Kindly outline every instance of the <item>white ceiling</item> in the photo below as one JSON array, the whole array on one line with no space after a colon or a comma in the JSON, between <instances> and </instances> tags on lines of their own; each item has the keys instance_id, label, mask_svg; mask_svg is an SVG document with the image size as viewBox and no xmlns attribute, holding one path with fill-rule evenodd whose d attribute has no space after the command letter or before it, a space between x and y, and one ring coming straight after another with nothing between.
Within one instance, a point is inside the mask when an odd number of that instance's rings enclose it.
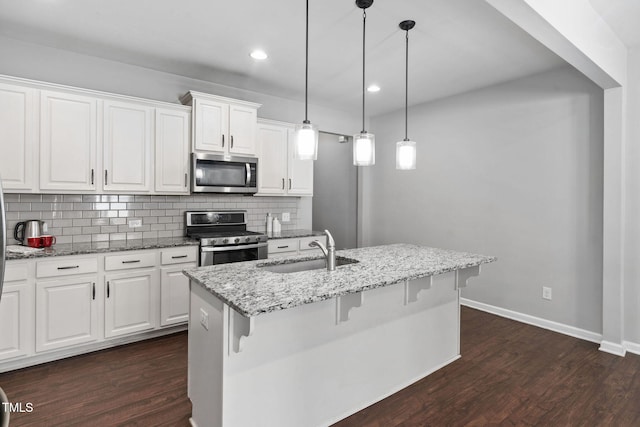
<instances>
[{"instance_id":1,"label":"white ceiling","mask_svg":"<svg viewBox=\"0 0 640 427\"><path fill-rule=\"evenodd\" d=\"M592 6L618 36L626 46L631 47L640 46L640 23L638 22L640 18L640 1L636 0L589 0Z\"/></svg>"},{"instance_id":2,"label":"white ceiling","mask_svg":"<svg viewBox=\"0 0 640 427\"><path fill-rule=\"evenodd\" d=\"M304 24L305 0L265 0L226 1L204 0L0 0L0 34L18 39L264 93L302 100L304 96ZM410 105L514 79L557 67L565 63L526 34L484 2L479 0L377 0L367 11L367 83L377 83L383 88L378 94L367 94L367 115L375 115L404 107L404 32L398 28L398 22L412 18L418 23L410 33ZM362 62L362 12L352 0L311 0L310 5L310 103L330 106L347 111L361 109ZM269 53L269 60L258 63L248 57L249 51L259 46Z\"/></svg>"}]
</instances>

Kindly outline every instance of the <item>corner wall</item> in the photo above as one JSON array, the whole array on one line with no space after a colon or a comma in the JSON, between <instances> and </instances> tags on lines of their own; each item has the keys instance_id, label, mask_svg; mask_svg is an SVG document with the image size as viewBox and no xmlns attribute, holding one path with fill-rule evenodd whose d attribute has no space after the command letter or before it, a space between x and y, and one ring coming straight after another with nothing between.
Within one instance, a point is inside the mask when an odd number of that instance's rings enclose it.
<instances>
[{"instance_id":1,"label":"corner wall","mask_svg":"<svg viewBox=\"0 0 640 427\"><path fill-rule=\"evenodd\" d=\"M462 292L467 299L595 333L602 333L603 91L580 73L568 67L446 99L409 108L409 136L418 143L418 165L415 171L395 171L395 142L403 137L403 112L372 118L372 126L377 142L377 165L363 172L364 234L365 245L404 241L498 256L498 262L483 268L483 273ZM542 300L542 286L553 287L553 301Z\"/></svg>"}]
</instances>

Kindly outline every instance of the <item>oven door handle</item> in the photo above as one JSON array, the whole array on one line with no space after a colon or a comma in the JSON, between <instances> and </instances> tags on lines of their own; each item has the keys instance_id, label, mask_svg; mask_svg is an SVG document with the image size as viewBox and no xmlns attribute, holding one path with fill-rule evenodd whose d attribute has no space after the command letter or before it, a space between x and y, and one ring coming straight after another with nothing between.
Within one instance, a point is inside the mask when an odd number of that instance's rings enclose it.
<instances>
[{"instance_id":1,"label":"oven door handle","mask_svg":"<svg viewBox=\"0 0 640 427\"><path fill-rule=\"evenodd\" d=\"M252 249L260 248L268 246L267 243L259 243L257 244L245 245L233 246L211 247L201 247L200 250L202 252L215 252L232 251Z\"/></svg>"}]
</instances>

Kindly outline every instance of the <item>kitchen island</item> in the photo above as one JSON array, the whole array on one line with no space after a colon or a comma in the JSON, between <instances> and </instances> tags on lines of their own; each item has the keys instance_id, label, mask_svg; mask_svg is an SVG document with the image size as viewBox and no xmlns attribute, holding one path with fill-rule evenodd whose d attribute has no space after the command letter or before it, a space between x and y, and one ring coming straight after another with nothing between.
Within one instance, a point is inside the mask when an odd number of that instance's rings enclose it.
<instances>
[{"instance_id":1,"label":"kitchen island","mask_svg":"<svg viewBox=\"0 0 640 427\"><path fill-rule=\"evenodd\" d=\"M469 278L479 274L481 264L496 261L493 257L406 244L396 244L338 251L337 258L340 265L331 273L322 268L310 269L321 254L220 265L184 270L191 283L189 335L189 395L193 406L191 422L196 427L223 426L318 426L331 424L403 388L460 357L459 334L459 289L465 286Z\"/></svg>"}]
</instances>

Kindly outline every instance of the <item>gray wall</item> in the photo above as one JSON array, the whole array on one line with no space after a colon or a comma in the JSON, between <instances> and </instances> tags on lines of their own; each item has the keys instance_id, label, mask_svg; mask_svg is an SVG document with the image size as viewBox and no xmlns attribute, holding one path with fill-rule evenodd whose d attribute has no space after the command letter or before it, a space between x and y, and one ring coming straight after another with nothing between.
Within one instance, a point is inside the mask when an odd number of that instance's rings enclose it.
<instances>
[{"instance_id":1,"label":"gray wall","mask_svg":"<svg viewBox=\"0 0 640 427\"><path fill-rule=\"evenodd\" d=\"M462 296L484 303L595 332L601 332L602 288L603 91L572 68L564 68L443 100L410 108L409 136L418 143L417 171L395 171L395 142L403 137L403 112L371 118L377 142L377 164L362 174L364 244L378 244L404 241L498 256L499 261L484 268L479 278L472 280ZM553 301L542 300L542 286L553 287Z\"/></svg>"},{"instance_id":2,"label":"gray wall","mask_svg":"<svg viewBox=\"0 0 640 427\"><path fill-rule=\"evenodd\" d=\"M624 312L625 316L624 339L640 345L640 314L638 309L640 305L640 179L640 119L640 82L637 77L640 72L640 47L628 50L628 73L629 79L627 89L628 98L627 123L627 137L628 143L625 154L626 162L626 227L625 255L626 259L624 276L625 282L624 297L625 307Z\"/></svg>"},{"instance_id":3,"label":"gray wall","mask_svg":"<svg viewBox=\"0 0 640 427\"><path fill-rule=\"evenodd\" d=\"M353 166L352 159L352 142L339 143L337 135L320 133L319 139L318 158L314 163L314 188L312 226L313 230L321 230L328 229L334 238L338 249L353 248L357 246L356 224L357 216L357 167Z\"/></svg>"}]
</instances>

